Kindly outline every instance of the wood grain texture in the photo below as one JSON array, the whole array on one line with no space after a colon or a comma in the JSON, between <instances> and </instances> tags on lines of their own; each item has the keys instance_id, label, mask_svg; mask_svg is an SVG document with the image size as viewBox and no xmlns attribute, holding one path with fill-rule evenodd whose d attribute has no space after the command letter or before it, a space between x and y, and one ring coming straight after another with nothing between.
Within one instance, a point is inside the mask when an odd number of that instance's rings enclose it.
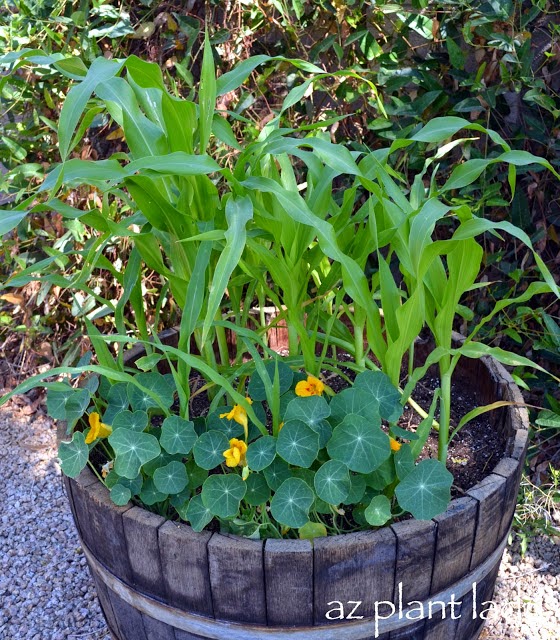
<instances>
[{"instance_id":1,"label":"wood grain texture","mask_svg":"<svg viewBox=\"0 0 560 640\"><path fill-rule=\"evenodd\" d=\"M148 640L144 627L142 614L133 607L123 600L112 591L108 590L109 597L112 608L118 621L120 640Z\"/></svg>"},{"instance_id":2,"label":"wood grain texture","mask_svg":"<svg viewBox=\"0 0 560 640\"><path fill-rule=\"evenodd\" d=\"M459 620L458 618L454 619L451 616L451 611L447 610L444 619L441 614L434 615L431 619L426 620L423 640L471 640L471 638L467 638L461 639L456 633ZM460 615L459 610L456 608L454 616Z\"/></svg>"},{"instance_id":3,"label":"wood grain texture","mask_svg":"<svg viewBox=\"0 0 560 640\"><path fill-rule=\"evenodd\" d=\"M505 478L505 489L502 520L499 529L498 540L502 540L509 530L513 517L517 501L517 497L523 466L522 462L511 458L503 458L492 472Z\"/></svg>"},{"instance_id":4,"label":"wood grain texture","mask_svg":"<svg viewBox=\"0 0 560 640\"><path fill-rule=\"evenodd\" d=\"M160 557L164 585L170 604L190 612L206 616L213 617L212 595L210 585L207 545L213 534L207 532L196 533L187 525L183 523L176 523L168 521L158 529Z\"/></svg>"},{"instance_id":5,"label":"wood grain texture","mask_svg":"<svg viewBox=\"0 0 560 640\"><path fill-rule=\"evenodd\" d=\"M123 514L123 525L131 570L132 585L141 591L158 599L162 599L165 595L165 587L161 567L159 548L158 530L165 522L164 518L139 507L133 507Z\"/></svg>"},{"instance_id":6,"label":"wood grain texture","mask_svg":"<svg viewBox=\"0 0 560 640\"><path fill-rule=\"evenodd\" d=\"M85 492L86 488L92 485L98 481L94 474L86 467L75 480L64 476L64 484L69 500L72 513L76 527L81 538L87 543L87 532L82 531L84 523L87 523L87 498Z\"/></svg>"},{"instance_id":7,"label":"wood grain texture","mask_svg":"<svg viewBox=\"0 0 560 640\"><path fill-rule=\"evenodd\" d=\"M131 579L131 569L129 561L122 517L132 506L129 502L128 506L118 507L111 501L108 490L99 482L87 487L84 492L88 518L81 525L83 529L87 529L88 546L95 556L118 577L130 585Z\"/></svg>"},{"instance_id":8,"label":"wood grain texture","mask_svg":"<svg viewBox=\"0 0 560 640\"><path fill-rule=\"evenodd\" d=\"M192 634L188 632L177 629L175 629L175 640L205 640L207 639L202 636Z\"/></svg>"},{"instance_id":9,"label":"wood grain texture","mask_svg":"<svg viewBox=\"0 0 560 640\"><path fill-rule=\"evenodd\" d=\"M432 521L423 521L410 520L394 524L391 528L396 535L397 541L394 600L396 603L401 595L404 602L415 600L421 600L429 596L432 578L436 539L436 524Z\"/></svg>"},{"instance_id":10,"label":"wood grain texture","mask_svg":"<svg viewBox=\"0 0 560 640\"><path fill-rule=\"evenodd\" d=\"M116 636L120 634L117 618L113 610L106 585L98 578L94 568L90 567L90 571L93 578L97 594L101 607L104 616L111 633Z\"/></svg>"},{"instance_id":11,"label":"wood grain texture","mask_svg":"<svg viewBox=\"0 0 560 640\"><path fill-rule=\"evenodd\" d=\"M268 624L280 626L307 625L313 625L313 547L310 540L284 540L270 539L265 542L264 554L266 603Z\"/></svg>"},{"instance_id":12,"label":"wood grain texture","mask_svg":"<svg viewBox=\"0 0 560 640\"><path fill-rule=\"evenodd\" d=\"M314 612L315 624L331 624L335 622L326 618L326 613L334 607L329 602L339 601L343 603L361 601L359 616L373 616L375 610L374 603L392 601L394 589L394 565L396 557L396 536L391 528L360 532L325 538L314 539ZM380 606L379 612L385 611L385 606Z\"/></svg>"},{"instance_id":13,"label":"wood grain texture","mask_svg":"<svg viewBox=\"0 0 560 640\"><path fill-rule=\"evenodd\" d=\"M435 593L455 582L467 573L470 567L477 513L477 503L474 499L465 497L453 500L447 510L442 514L433 519L437 525L435 560L430 593Z\"/></svg>"},{"instance_id":14,"label":"wood grain texture","mask_svg":"<svg viewBox=\"0 0 560 640\"><path fill-rule=\"evenodd\" d=\"M467 495L476 499L479 503L477 523L470 567L471 571L489 556L496 548L499 542L498 535L501 529L501 524L503 516L504 501L506 485L505 478L495 474L491 474L468 491Z\"/></svg>"},{"instance_id":15,"label":"wood grain texture","mask_svg":"<svg viewBox=\"0 0 560 640\"><path fill-rule=\"evenodd\" d=\"M142 614L142 620L147 640L177 640L176 635L176 630L172 627L145 614Z\"/></svg>"},{"instance_id":16,"label":"wood grain texture","mask_svg":"<svg viewBox=\"0 0 560 640\"><path fill-rule=\"evenodd\" d=\"M263 554L263 542L259 540L252 540L230 536L214 534L208 543L208 559L214 614L217 619L233 621L266 624L265 584Z\"/></svg>"}]
</instances>

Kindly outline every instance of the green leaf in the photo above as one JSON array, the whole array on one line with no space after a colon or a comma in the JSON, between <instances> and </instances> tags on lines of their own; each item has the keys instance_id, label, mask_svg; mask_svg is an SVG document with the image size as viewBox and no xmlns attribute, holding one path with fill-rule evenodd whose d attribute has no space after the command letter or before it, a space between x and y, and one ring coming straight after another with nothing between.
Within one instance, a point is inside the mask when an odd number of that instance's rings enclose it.
<instances>
[{"instance_id":1,"label":"green leaf","mask_svg":"<svg viewBox=\"0 0 560 640\"><path fill-rule=\"evenodd\" d=\"M139 373L134 376L136 382L150 391L160 400L161 404L167 408L172 406L174 399L174 390L167 380L162 374L154 372L148 373ZM134 410L146 411L151 408L157 408L161 406L156 400L131 383L128 385L128 393L130 404Z\"/></svg>"},{"instance_id":2,"label":"green leaf","mask_svg":"<svg viewBox=\"0 0 560 640\"><path fill-rule=\"evenodd\" d=\"M378 411L380 417L390 422L395 422L402 415L401 394L391 382L388 376L380 371L366 371L357 375L354 384L354 388L363 389L372 395L377 400L379 408Z\"/></svg>"},{"instance_id":3,"label":"green leaf","mask_svg":"<svg viewBox=\"0 0 560 640\"><path fill-rule=\"evenodd\" d=\"M6 210L2 209L0 212L0 238L11 231L18 226L19 223L25 218L29 211Z\"/></svg>"},{"instance_id":4,"label":"green leaf","mask_svg":"<svg viewBox=\"0 0 560 640\"><path fill-rule=\"evenodd\" d=\"M330 504L337 505L345 501L350 493L351 483L348 467L341 462L334 460L329 460L321 466L315 474L314 483L316 493L321 499Z\"/></svg>"},{"instance_id":5,"label":"green leaf","mask_svg":"<svg viewBox=\"0 0 560 640\"><path fill-rule=\"evenodd\" d=\"M270 465L273 461L276 455L276 439L271 436L262 436L250 444L247 451L246 457L249 468L254 471L261 471Z\"/></svg>"},{"instance_id":6,"label":"green leaf","mask_svg":"<svg viewBox=\"0 0 560 640\"><path fill-rule=\"evenodd\" d=\"M66 390L61 391L49 389L47 395L47 410L50 417L57 420L65 420L71 428L79 418L83 416L90 402L91 393L86 389L75 389L69 386Z\"/></svg>"},{"instance_id":7,"label":"green leaf","mask_svg":"<svg viewBox=\"0 0 560 640\"><path fill-rule=\"evenodd\" d=\"M58 456L60 460L62 470L64 474L71 478L77 477L87 464L89 456L89 448L85 441L85 435L81 432L74 432L71 442L61 442L58 451Z\"/></svg>"},{"instance_id":8,"label":"green leaf","mask_svg":"<svg viewBox=\"0 0 560 640\"><path fill-rule=\"evenodd\" d=\"M331 408L323 396L311 396L309 397L297 397L288 404L284 417L285 422L292 420L299 420L303 422L313 429L331 415Z\"/></svg>"},{"instance_id":9,"label":"green leaf","mask_svg":"<svg viewBox=\"0 0 560 640\"><path fill-rule=\"evenodd\" d=\"M128 390L128 385L125 383L118 383L111 386L107 398L108 405L103 415L102 422L111 426L116 415L120 412L129 409Z\"/></svg>"},{"instance_id":10,"label":"green leaf","mask_svg":"<svg viewBox=\"0 0 560 640\"><path fill-rule=\"evenodd\" d=\"M230 420L225 417L220 419L220 415L231 412L233 408L230 404L229 406L220 407L219 412L212 413L207 416L207 430L209 431L214 430L219 431L224 433L228 440L242 436L243 436L244 432L243 426L234 420Z\"/></svg>"},{"instance_id":11,"label":"green leaf","mask_svg":"<svg viewBox=\"0 0 560 640\"><path fill-rule=\"evenodd\" d=\"M264 469L263 473L270 488L274 491L276 491L284 481L291 477L291 473L288 465L280 458L276 457L270 465Z\"/></svg>"},{"instance_id":12,"label":"green leaf","mask_svg":"<svg viewBox=\"0 0 560 640\"><path fill-rule=\"evenodd\" d=\"M118 506L123 506L127 504L132 496L131 490L119 483L116 483L111 489L110 493L110 497L114 504Z\"/></svg>"},{"instance_id":13,"label":"green leaf","mask_svg":"<svg viewBox=\"0 0 560 640\"><path fill-rule=\"evenodd\" d=\"M177 416L169 416L164 421L161 428L160 443L163 448L170 454L180 454L187 455L192 449L197 439L197 435L195 431L193 422L184 419Z\"/></svg>"},{"instance_id":14,"label":"green leaf","mask_svg":"<svg viewBox=\"0 0 560 640\"><path fill-rule=\"evenodd\" d=\"M270 498L271 492L264 476L258 473L251 473L245 482L246 482L247 491L244 498L247 503L252 506L259 506L265 504Z\"/></svg>"},{"instance_id":15,"label":"green leaf","mask_svg":"<svg viewBox=\"0 0 560 640\"><path fill-rule=\"evenodd\" d=\"M148 414L144 411L136 411L132 412L128 410L122 410L115 417L112 425L113 431L122 428L132 430L132 431L143 432L148 424Z\"/></svg>"},{"instance_id":16,"label":"green leaf","mask_svg":"<svg viewBox=\"0 0 560 640\"><path fill-rule=\"evenodd\" d=\"M249 197L237 198L232 196L227 200L225 213L228 224L228 228L225 233L226 244L221 253L215 268L208 299L206 315L204 321L201 340L205 342L220 305L233 271L238 264L245 247L246 239L246 225L253 216L253 205Z\"/></svg>"},{"instance_id":17,"label":"green leaf","mask_svg":"<svg viewBox=\"0 0 560 640\"><path fill-rule=\"evenodd\" d=\"M306 468L310 467L316 458L319 451L319 435L304 423L298 420L292 420L285 423L278 435L277 444L277 453L285 460L289 463L299 467Z\"/></svg>"},{"instance_id":18,"label":"green leaf","mask_svg":"<svg viewBox=\"0 0 560 640\"><path fill-rule=\"evenodd\" d=\"M539 413L535 423L540 426L550 428L560 429L560 415L552 411L548 410L543 410L539 412Z\"/></svg>"},{"instance_id":19,"label":"green leaf","mask_svg":"<svg viewBox=\"0 0 560 640\"><path fill-rule=\"evenodd\" d=\"M209 470L214 468L225 461L223 453L230 448L228 440L223 432L213 430L203 433L197 440L193 448L195 461L198 466L204 469Z\"/></svg>"},{"instance_id":20,"label":"green leaf","mask_svg":"<svg viewBox=\"0 0 560 640\"><path fill-rule=\"evenodd\" d=\"M293 528L303 527L307 523L309 510L314 501L315 497L313 492L305 481L298 478L287 478L277 490L270 503L271 511L272 516L281 524Z\"/></svg>"},{"instance_id":21,"label":"green leaf","mask_svg":"<svg viewBox=\"0 0 560 640\"><path fill-rule=\"evenodd\" d=\"M419 520L428 520L444 512L450 502L450 490L453 480L452 475L439 460L427 459L420 462L399 484L396 488L395 493L400 506Z\"/></svg>"},{"instance_id":22,"label":"green leaf","mask_svg":"<svg viewBox=\"0 0 560 640\"><path fill-rule=\"evenodd\" d=\"M340 461L347 465L350 470L361 473L369 473L375 470L389 457L391 453L388 436L380 429L379 425L357 414L349 414L333 431L333 435L327 446L328 453L332 459Z\"/></svg>"},{"instance_id":23,"label":"green leaf","mask_svg":"<svg viewBox=\"0 0 560 640\"><path fill-rule=\"evenodd\" d=\"M491 163L491 160L481 159L473 159L455 167L450 177L442 188L442 192L448 191L454 189L459 189L473 183Z\"/></svg>"},{"instance_id":24,"label":"green leaf","mask_svg":"<svg viewBox=\"0 0 560 640\"><path fill-rule=\"evenodd\" d=\"M156 353L152 353L152 354L138 358L134 363L137 368L142 371L148 372L155 368L162 359L163 358L162 354Z\"/></svg>"},{"instance_id":25,"label":"green leaf","mask_svg":"<svg viewBox=\"0 0 560 640\"><path fill-rule=\"evenodd\" d=\"M365 510L365 518L370 525L379 527L382 526L391 519L391 504L388 498L384 495L378 495L373 498L368 506Z\"/></svg>"},{"instance_id":26,"label":"green leaf","mask_svg":"<svg viewBox=\"0 0 560 640\"><path fill-rule=\"evenodd\" d=\"M186 518L190 523L193 530L197 532L202 531L207 524L213 519L213 513L203 504L201 495L199 494L190 499L186 513Z\"/></svg>"},{"instance_id":27,"label":"green leaf","mask_svg":"<svg viewBox=\"0 0 560 640\"><path fill-rule=\"evenodd\" d=\"M271 386L274 382L276 362L278 366L279 394L282 395L290 389L293 379L293 373L289 366L279 359L267 360L264 365ZM267 399L265 385L260 374L256 371L251 377L248 387L248 394L253 400L262 401Z\"/></svg>"},{"instance_id":28,"label":"green leaf","mask_svg":"<svg viewBox=\"0 0 560 640\"><path fill-rule=\"evenodd\" d=\"M158 491L156 487L152 478L148 478L144 483L139 497L143 504L150 506L164 501L168 498L167 494Z\"/></svg>"},{"instance_id":29,"label":"green leaf","mask_svg":"<svg viewBox=\"0 0 560 640\"><path fill-rule=\"evenodd\" d=\"M350 492L347 498L343 502L343 504L350 505L359 503L362 499L366 490L366 480L364 476L360 474L350 474L351 484Z\"/></svg>"},{"instance_id":30,"label":"green leaf","mask_svg":"<svg viewBox=\"0 0 560 640\"><path fill-rule=\"evenodd\" d=\"M108 440L116 455L114 470L120 475L133 480L140 472L142 465L157 457L161 451L159 443L155 436L148 434L122 428L116 430L109 436Z\"/></svg>"},{"instance_id":31,"label":"green leaf","mask_svg":"<svg viewBox=\"0 0 560 640\"><path fill-rule=\"evenodd\" d=\"M214 67L212 47L207 32L205 36L200 86L199 93L199 127L200 153L204 153L208 145L215 111L216 101L216 76Z\"/></svg>"},{"instance_id":32,"label":"green leaf","mask_svg":"<svg viewBox=\"0 0 560 640\"><path fill-rule=\"evenodd\" d=\"M358 415L369 420L372 425L380 425L379 403L376 397L370 393L364 388L355 387L346 389L335 395L330 404L331 412L330 422L335 425L343 420L350 414Z\"/></svg>"},{"instance_id":33,"label":"green leaf","mask_svg":"<svg viewBox=\"0 0 560 640\"><path fill-rule=\"evenodd\" d=\"M306 524L299 528L298 535L300 539L305 539L312 540L318 537L327 537L327 531L326 527L323 523L313 522L307 522Z\"/></svg>"},{"instance_id":34,"label":"green leaf","mask_svg":"<svg viewBox=\"0 0 560 640\"><path fill-rule=\"evenodd\" d=\"M203 504L215 515L221 518L228 518L238 514L241 499L245 496L247 488L245 483L239 475L231 473L229 474L216 474L209 476L203 485L201 495Z\"/></svg>"},{"instance_id":35,"label":"green leaf","mask_svg":"<svg viewBox=\"0 0 560 640\"><path fill-rule=\"evenodd\" d=\"M464 128L469 128L470 123L462 118L450 116L431 119L418 133L411 137L412 140L431 143L435 143L443 141L452 136L460 130Z\"/></svg>"},{"instance_id":36,"label":"green leaf","mask_svg":"<svg viewBox=\"0 0 560 640\"><path fill-rule=\"evenodd\" d=\"M91 95L98 85L106 82L120 72L123 63L101 57L97 57L93 62L84 79L78 84L72 87L68 93L60 114L58 130L58 135L60 154L64 162L70 150L70 143L75 129Z\"/></svg>"},{"instance_id":37,"label":"green leaf","mask_svg":"<svg viewBox=\"0 0 560 640\"><path fill-rule=\"evenodd\" d=\"M412 453L411 446L408 444L402 444L401 448L394 455L395 470L398 478L401 481L413 471L415 467L415 459Z\"/></svg>"},{"instance_id":38,"label":"green leaf","mask_svg":"<svg viewBox=\"0 0 560 640\"><path fill-rule=\"evenodd\" d=\"M166 494L179 494L188 486L188 478L186 468L183 463L177 461L173 461L166 465L156 470L153 475L154 484L157 490Z\"/></svg>"},{"instance_id":39,"label":"green leaf","mask_svg":"<svg viewBox=\"0 0 560 640\"><path fill-rule=\"evenodd\" d=\"M417 433L407 430L402 428L397 425L391 425L390 432L391 435L396 438L396 437L407 440L412 441L418 440L419 437Z\"/></svg>"}]
</instances>

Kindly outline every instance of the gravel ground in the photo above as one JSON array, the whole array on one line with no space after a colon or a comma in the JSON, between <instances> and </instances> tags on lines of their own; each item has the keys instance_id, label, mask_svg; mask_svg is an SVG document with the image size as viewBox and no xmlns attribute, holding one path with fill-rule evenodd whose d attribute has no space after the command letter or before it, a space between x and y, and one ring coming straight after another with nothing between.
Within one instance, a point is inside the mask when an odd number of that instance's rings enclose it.
<instances>
[{"instance_id":1,"label":"gravel ground","mask_svg":"<svg viewBox=\"0 0 560 640\"><path fill-rule=\"evenodd\" d=\"M62 487L59 468L55 461L55 430L50 421L42 415L29 416L2 408L0 414L0 503L0 640L110 640L97 600ZM526 555L522 559L515 544L505 552L494 601L497 605L489 611L487 627L480 638L487 640L560 640L560 540L539 537L530 544Z\"/></svg>"}]
</instances>

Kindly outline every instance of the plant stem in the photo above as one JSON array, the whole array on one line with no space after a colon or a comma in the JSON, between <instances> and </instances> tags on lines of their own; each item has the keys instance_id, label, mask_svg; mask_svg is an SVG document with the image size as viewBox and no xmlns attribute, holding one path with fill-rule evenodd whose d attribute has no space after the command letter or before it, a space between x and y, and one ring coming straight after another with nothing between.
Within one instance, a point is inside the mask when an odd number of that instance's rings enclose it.
<instances>
[{"instance_id":1,"label":"plant stem","mask_svg":"<svg viewBox=\"0 0 560 640\"><path fill-rule=\"evenodd\" d=\"M445 366L444 359L440 363L440 369L441 391L442 395L441 399L440 420L438 444L438 459L446 465L449 439L450 416L451 396L451 372L449 366ZM445 364L449 365L449 361Z\"/></svg>"}]
</instances>

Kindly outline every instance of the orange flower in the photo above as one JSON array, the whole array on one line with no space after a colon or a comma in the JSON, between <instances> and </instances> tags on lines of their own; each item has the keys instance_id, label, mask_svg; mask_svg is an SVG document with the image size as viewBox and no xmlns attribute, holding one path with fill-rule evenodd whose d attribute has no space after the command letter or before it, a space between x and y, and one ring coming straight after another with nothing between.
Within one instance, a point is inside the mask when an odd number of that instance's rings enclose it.
<instances>
[{"instance_id":1,"label":"orange flower","mask_svg":"<svg viewBox=\"0 0 560 640\"><path fill-rule=\"evenodd\" d=\"M234 405L233 409L229 413L227 412L223 413L219 415L220 419L225 418L231 421L232 420L243 426L245 434L246 441L248 437L248 418L246 410L240 405ZM254 402L248 397L245 398L250 405Z\"/></svg>"},{"instance_id":2,"label":"orange flower","mask_svg":"<svg viewBox=\"0 0 560 640\"><path fill-rule=\"evenodd\" d=\"M395 438L389 437L390 443L390 447L393 452L395 452L399 451L402 445L403 444L399 443Z\"/></svg>"},{"instance_id":3,"label":"orange flower","mask_svg":"<svg viewBox=\"0 0 560 640\"><path fill-rule=\"evenodd\" d=\"M308 376L306 381L301 381L296 384L295 392L297 396L302 397L321 396L324 390L325 386L323 382L317 378L313 376Z\"/></svg>"}]
</instances>

